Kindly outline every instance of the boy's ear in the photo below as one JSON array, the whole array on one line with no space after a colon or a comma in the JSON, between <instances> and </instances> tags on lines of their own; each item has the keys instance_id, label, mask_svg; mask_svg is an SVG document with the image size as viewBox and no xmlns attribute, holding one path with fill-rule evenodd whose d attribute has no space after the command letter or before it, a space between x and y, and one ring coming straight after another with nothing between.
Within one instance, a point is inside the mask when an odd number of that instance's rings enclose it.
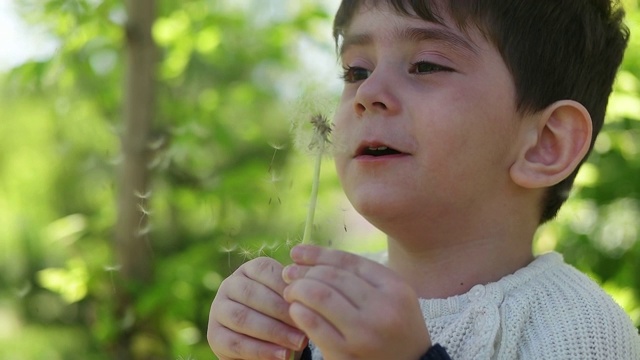
<instances>
[{"instance_id":1,"label":"boy's ear","mask_svg":"<svg viewBox=\"0 0 640 360\"><path fill-rule=\"evenodd\" d=\"M576 101L568 100L563 100L554 103L533 116L533 123L528 127L524 129L523 140L518 157L510 169L510 176L515 183L526 188L540 188L552 186L563 180L573 172L583 159L589 149L592 135L592 123L590 115L584 106Z\"/></svg>"}]
</instances>

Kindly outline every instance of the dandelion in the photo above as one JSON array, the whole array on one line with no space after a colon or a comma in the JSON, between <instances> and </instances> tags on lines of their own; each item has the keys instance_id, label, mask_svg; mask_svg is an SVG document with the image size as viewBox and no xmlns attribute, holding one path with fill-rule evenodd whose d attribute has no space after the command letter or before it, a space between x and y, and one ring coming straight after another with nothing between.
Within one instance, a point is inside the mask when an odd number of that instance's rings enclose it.
<instances>
[{"instance_id":1,"label":"dandelion","mask_svg":"<svg viewBox=\"0 0 640 360\"><path fill-rule=\"evenodd\" d=\"M316 204L317 206L317 199L322 158L328 144L330 144L329 137L331 131L331 127L327 118L321 114L316 114L311 119L311 123L314 128L314 133L311 141L309 145L309 149L315 152L315 162L310 202L307 214L303 236L302 243L307 244L311 242L311 234L313 226Z\"/></svg>"}]
</instances>

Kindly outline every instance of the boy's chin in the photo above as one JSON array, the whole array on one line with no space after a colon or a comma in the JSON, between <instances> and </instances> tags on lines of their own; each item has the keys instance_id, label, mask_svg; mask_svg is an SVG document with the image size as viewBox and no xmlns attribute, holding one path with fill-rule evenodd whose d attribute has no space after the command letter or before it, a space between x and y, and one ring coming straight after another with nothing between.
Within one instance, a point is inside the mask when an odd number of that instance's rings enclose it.
<instances>
[{"instance_id":1,"label":"boy's chin","mask_svg":"<svg viewBox=\"0 0 640 360\"><path fill-rule=\"evenodd\" d=\"M399 217L403 217L407 215L409 205L400 201L397 199L385 199L379 196L357 199L351 201L356 211L371 223L377 226L385 222L394 221Z\"/></svg>"}]
</instances>

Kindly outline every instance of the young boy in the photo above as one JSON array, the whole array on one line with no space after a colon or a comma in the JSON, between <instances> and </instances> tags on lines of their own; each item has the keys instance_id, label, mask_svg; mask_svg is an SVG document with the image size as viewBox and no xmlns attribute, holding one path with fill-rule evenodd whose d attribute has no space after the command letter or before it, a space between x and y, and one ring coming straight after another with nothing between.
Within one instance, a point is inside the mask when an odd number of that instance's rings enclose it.
<instances>
[{"instance_id":1,"label":"young boy","mask_svg":"<svg viewBox=\"0 0 640 360\"><path fill-rule=\"evenodd\" d=\"M295 349L302 358L339 360L348 359L640 359L640 337L628 317L597 285L553 253L533 257L532 240L538 225L554 217L602 126L608 97L628 39L622 11L608 0L422 0L343 0L335 19L334 32L344 70L344 90L335 117L336 166L345 192L357 211L388 235L388 262L380 264L356 255L312 246L297 246L290 251L294 264L285 267L270 258L258 258L243 265L222 284L212 305L208 333L209 344L220 359L287 359Z\"/></svg>"}]
</instances>

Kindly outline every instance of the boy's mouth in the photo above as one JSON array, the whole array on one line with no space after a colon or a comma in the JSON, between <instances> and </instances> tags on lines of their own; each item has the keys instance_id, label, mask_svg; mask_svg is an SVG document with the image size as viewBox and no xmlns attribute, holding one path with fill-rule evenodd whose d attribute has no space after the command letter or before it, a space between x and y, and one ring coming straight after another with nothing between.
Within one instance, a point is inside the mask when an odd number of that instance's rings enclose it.
<instances>
[{"instance_id":1,"label":"boy's mouth","mask_svg":"<svg viewBox=\"0 0 640 360\"><path fill-rule=\"evenodd\" d=\"M386 145L380 145L376 144L374 145L363 145L359 147L356 153L356 157L365 156L379 157L386 156L398 155L403 154L402 152Z\"/></svg>"}]
</instances>

